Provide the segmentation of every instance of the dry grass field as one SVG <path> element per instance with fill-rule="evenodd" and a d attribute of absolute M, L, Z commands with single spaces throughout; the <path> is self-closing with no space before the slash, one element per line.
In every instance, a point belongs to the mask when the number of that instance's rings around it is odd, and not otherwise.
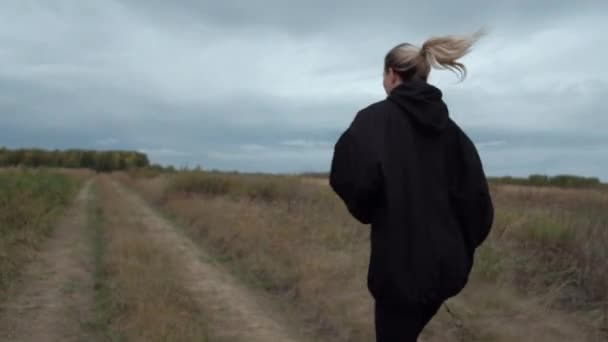
<path fill-rule="evenodd" d="M 181 224 L 187 235 L 217 255 L 251 286 L 263 289 L 298 312 L 303 322 L 320 336 L 335 341 L 371 341 L 373 336 L 372 303 L 364 286 L 369 248 L 369 228 L 355 222 L 323 180 L 293 177 L 232 175 L 200 172 L 181 172 L 166 175 L 142 174 L 120 174 L 115 176 Z M 423 334 L 427 341 L 601 341 L 606 340 L 608 287 L 608 191 L 596 189 L 570 189 L 496 185 L 491 188 L 497 212 L 492 234 L 477 254 L 471 281 L 464 292 L 448 302 L 449 308 L 444 308 Z"/>
<path fill-rule="evenodd" d="M 49 341 L 333 341 L 373 341 L 373 304 L 365 286 L 369 251 L 369 227 L 356 223 L 322 177 L 308 177 L 230 174 L 198 171 L 162 172 L 153 168 L 95 176 L 85 171 L 8 169 L 0 171 L 0 284 L 5 295 L 0 301 L 0 341 L 39 341 L 43 335 Z M 495 184 L 491 186 L 497 215 L 491 235 L 476 254 L 474 270 L 466 290 L 448 301 L 422 334 L 424 342 L 515 341 L 580 341 L 599 342 L 608 340 L 608 189 L 600 186 L 581 189 Z"/>

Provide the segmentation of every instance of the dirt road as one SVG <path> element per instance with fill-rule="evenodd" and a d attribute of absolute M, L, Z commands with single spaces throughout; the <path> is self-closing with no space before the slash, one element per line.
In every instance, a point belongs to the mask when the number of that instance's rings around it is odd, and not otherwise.
<path fill-rule="evenodd" d="M 207 322 L 209 341 L 257 341 L 262 342 L 279 341 L 284 342 L 301 341 L 296 332 L 289 328 L 282 316 L 265 305 L 264 299 L 254 294 L 227 271 L 213 261 L 211 257 L 197 246 L 188 238 L 179 232 L 177 228 L 154 211 L 138 197 L 109 179 L 105 179 L 106 185 L 116 194 L 112 197 L 131 213 L 132 219 L 140 221 L 147 230 L 145 238 L 159 246 L 164 246 L 163 250 L 170 252 L 172 257 L 181 268 L 181 282 L 191 295 L 193 300 L 200 306 Z"/>

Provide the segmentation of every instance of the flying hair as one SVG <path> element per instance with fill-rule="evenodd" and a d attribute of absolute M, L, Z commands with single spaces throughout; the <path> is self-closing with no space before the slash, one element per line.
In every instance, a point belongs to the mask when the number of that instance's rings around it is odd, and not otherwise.
<path fill-rule="evenodd" d="M 400 75 L 402 79 L 406 80 L 416 76 L 421 78 L 427 80 L 432 68 L 454 71 L 462 82 L 467 77 L 467 69 L 465 65 L 458 61 L 471 51 L 474 44 L 482 37 L 486 34 L 486 30 L 482 29 L 472 34 L 459 36 L 453 35 L 433 37 L 424 42 L 421 48 L 408 43 L 398 45 L 389 51 L 385 58 L 385 71 L 392 69 Z"/>

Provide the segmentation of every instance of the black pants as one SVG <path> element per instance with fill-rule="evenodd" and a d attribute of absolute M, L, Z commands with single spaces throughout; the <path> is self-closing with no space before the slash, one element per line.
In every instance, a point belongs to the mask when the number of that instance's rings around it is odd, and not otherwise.
<path fill-rule="evenodd" d="M 441 307 L 442 303 L 432 304 L 425 306 L 400 306 L 384 305 L 376 302 L 375 309 L 375 316 L 376 338 L 376 342 L 416 342 L 421 332 Z"/>

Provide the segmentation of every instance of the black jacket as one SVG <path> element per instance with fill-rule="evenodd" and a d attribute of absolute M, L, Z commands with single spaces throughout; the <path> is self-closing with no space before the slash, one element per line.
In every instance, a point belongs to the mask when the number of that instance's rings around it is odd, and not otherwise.
<path fill-rule="evenodd" d="M 467 283 L 475 250 L 489 234 L 493 219 L 493 206 L 483 168 L 475 146 L 463 131 L 450 118 L 440 90 L 421 80 L 411 80 L 394 89 L 386 100 L 373 104 L 359 112 L 349 128 L 342 134 L 335 146 L 330 178 L 331 186 L 344 202 L 353 216 L 363 223 L 371 223 L 371 257 L 368 276 L 368 288 L 376 300 L 397 303 L 421 304 L 442 301 L 459 293 Z"/>

